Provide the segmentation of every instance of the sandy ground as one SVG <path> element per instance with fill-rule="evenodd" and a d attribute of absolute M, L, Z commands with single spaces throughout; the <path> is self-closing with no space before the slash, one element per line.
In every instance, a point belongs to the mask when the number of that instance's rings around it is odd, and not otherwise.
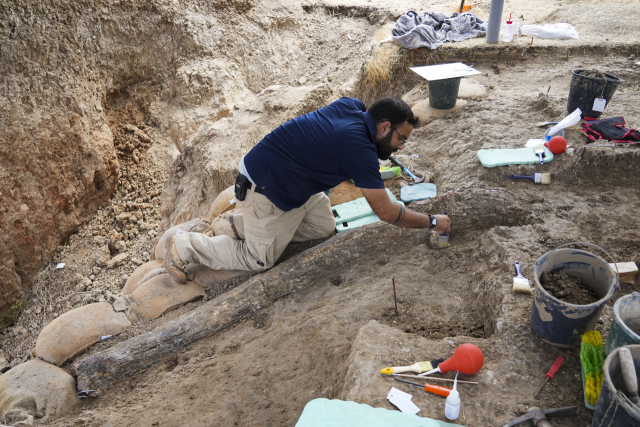
<path fill-rule="evenodd" d="M 411 392 L 423 415 L 444 421 L 444 398 L 401 385 L 378 373 L 381 368 L 450 356 L 457 345 L 471 341 L 483 350 L 486 362 L 479 374 L 460 377 L 480 384 L 459 386 L 463 406 L 459 423 L 466 426 L 501 426 L 533 406 L 548 408 L 578 405 L 578 416 L 551 425 L 589 426 L 593 414 L 583 405 L 578 350 L 556 348 L 540 341 L 529 327 L 531 296 L 512 294 L 513 262 L 521 261 L 524 275 L 532 279 L 532 266 L 541 255 L 567 242 L 588 241 L 604 247 L 616 261 L 640 261 L 640 234 L 638 176 L 640 153 L 636 147 L 589 147 L 580 155 L 586 138 L 576 129 L 567 130 L 569 150 L 548 164 L 482 168 L 476 156 L 478 149 L 522 147 L 529 138 L 542 138 L 542 130 L 533 127 L 534 122 L 564 118 L 572 69 L 596 67 L 626 80 L 605 111 L 605 117 L 624 115 L 630 127 L 640 127 L 640 83 L 636 52 L 617 37 L 609 42 L 605 24 L 596 25 L 581 5 L 565 2 L 511 2 L 504 9 L 521 9 L 527 21 L 540 22 L 570 18 L 582 36 L 581 40 L 557 41 L 519 40 L 512 46 L 486 46 L 482 38 L 444 47 L 437 51 L 401 52 L 401 63 L 381 93 L 403 95 L 426 84 L 406 67 L 461 59 L 483 73 L 473 80 L 488 89 L 487 97 L 473 101 L 455 113 L 416 129 L 399 158 L 418 174 L 430 174 L 446 207 L 447 200 L 464 200 L 471 189 L 484 189 L 485 205 L 506 195 L 527 213 L 501 218 L 499 225 L 456 233 L 455 220 L 474 216 L 474 201 L 448 212 L 452 219 L 451 248 L 438 250 L 433 236 L 425 230 L 394 230 L 394 239 L 381 240 L 377 250 L 347 268 L 333 269 L 306 290 L 287 296 L 243 323 L 193 345 L 190 349 L 94 399 L 86 400 L 77 412 L 45 425 L 130 426 L 295 425 L 306 403 L 315 398 L 345 399 L 392 409 L 385 397 L 392 386 Z M 355 61 L 367 59 L 368 45 L 386 22 L 357 14 L 359 9 L 384 4 L 381 0 L 345 2 L 330 0 L 308 14 L 315 20 L 355 20 L 359 26 L 370 28 L 354 51 Z M 46 310 L 36 294 L 19 322 L 28 332 L 10 332 L 2 348 L 13 360 L 27 360 L 40 327 L 65 309 L 64 301 Z M 56 255 L 55 262 L 66 262 L 87 277 L 98 246 L 89 224 Z M 41 276 L 52 284 L 49 300 L 56 304 L 75 288 L 70 277 L 56 279 L 51 268 Z M 633 9 L 634 3 L 610 1 L 593 5 L 604 23 L 617 23 L 621 8 Z M 640 289 L 640 278 L 632 285 L 624 285 L 606 305 L 597 327 L 605 338 L 610 325 L 613 302 L 621 296 Z M 163 138 L 153 124 L 123 108 L 110 119 L 142 126 L 158 142 Z M 146 331 L 203 303 L 198 301 L 113 339 L 117 342 Z M 507 179 L 508 174 L 530 175 L 535 172 L 551 172 L 552 184 L 547 186 Z M 142 233 L 132 239 L 132 253 L 141 258 L 152 250 L 153 235 Z M 564 356 L 565 363 L 537 400 L 532 398 L 557 356 Z M 122 286 L 122 274 L 130 274 L 136 266 L 131 263 L 105 276 L 103 288 Z M 343 69 L 326 72 L 336 82 L 334 96 L 344 93 L 347 82 Z M 414 2 L 415 9 L 451 10 L 453 3 Z M 379 95 L 354 82 L 352 95 L 369 100 Z M 164 150 L 152 147 L 147 159 L 156 160 L 158 169 L 167 162 Z M 392 277 L 398 290 L 398 313 L 393 309 Z M 274 268 L 296 268 L 295 255 Z M 157 227 L 160 215 L 157 206 L 147 222 Z M 373 236 L 390 225 L 367 225 Z M 165 173 L 160 169 L 149 177 L 161 184 Z M 478 16 L 488 13 L 487 2 L 478 5 Z M 95 352 L 112 345 L 107 341 L 89 350 Z M 208 291 L 208 299 L 225 290 Z M 290 256 L 308 247 L 293 247 Z M 401 185 L 398 180 L 392 187 L 397 194 Z M 116 196 L 111 206 L 124 202 Z"/>

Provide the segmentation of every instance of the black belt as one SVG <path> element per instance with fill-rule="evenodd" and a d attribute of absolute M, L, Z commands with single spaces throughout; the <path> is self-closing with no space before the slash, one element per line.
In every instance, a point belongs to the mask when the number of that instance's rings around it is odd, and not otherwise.
<path fill-rule="evenodd" d="M 256 184 L 254 192 L 259 194 L 263 194 L 263 189 L 259 187 Z M 249 182 L 247 188 L 250 189 L 253 187 L 253 183 L 252 185 L 250 181 Z"/>

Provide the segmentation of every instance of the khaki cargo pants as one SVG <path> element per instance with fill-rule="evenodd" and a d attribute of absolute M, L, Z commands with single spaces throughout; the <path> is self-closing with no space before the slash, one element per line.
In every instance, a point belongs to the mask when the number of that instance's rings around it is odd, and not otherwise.
<path fill-rule="evenodd" d="M 215 270 L 236 270 L 263 271 L 273 266 L 290 242 L 298 242 L 329 237 L 335 229 L 335 222 L 329 199 L 324 193 L 315 194 L 301 207 L 287 211 L 280 210 L 265 196 L 255 192 L 255 185 L 247 191 L 245 201 L 236 203 L 241 207 L 243 223 L 234 222 L 238 233 L 243 240 L 238 240 L 225 235 L 209 237 L 201 233 L 186 233 L 175 236 L 175 245 L 181 260 L 205 265 Z"/>

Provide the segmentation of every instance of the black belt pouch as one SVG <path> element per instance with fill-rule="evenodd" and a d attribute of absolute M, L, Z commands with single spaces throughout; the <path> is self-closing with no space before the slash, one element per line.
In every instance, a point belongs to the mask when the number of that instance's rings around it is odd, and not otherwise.
<path fill-rule="evenodd" d="M 241 174 L 238 174 L 235 184 L 234 191 L 235 189 L 235 195 L 236 199 L 240 201 L 244 201 L 246 197 L 246 193 L 248 189 L 251 185 L 251 183 L 247 177 Z"/>

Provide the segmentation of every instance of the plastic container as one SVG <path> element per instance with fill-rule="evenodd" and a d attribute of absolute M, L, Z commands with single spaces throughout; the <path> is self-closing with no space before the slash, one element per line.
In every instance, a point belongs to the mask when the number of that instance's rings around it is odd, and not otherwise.
<path fill-rule="evenodd" d="M 457 101 L 457 97 L 460 85 L 461 77 L 456 77 L 456 78 L 437 80 L 432 80 L 428 81 L 429 99 L 429 103 L 432 108 L 439 109 L 450 109 L 454 107 Z"/>
<path fill-rule="evenodd" d="M 578 69 L 573 71 L 567 106 L 567 111 L 572 112 L 577 108 L 581 108 L 581 117 L 599 118 L 602 112 L 593 110 L 595 98 L 601 98 L 606 101 L 605 108 L 610 102 L 617 88 L 624 80 L 611 74 L 600 72 L 603 77 L 588 76 L 583 73 L 590 73 L 590 70 Z"/>
<path fill-rule="evenodd" d="M 620 348 L 615 348 L 608 356 L 605 361 L 603 370 L 604 377 L 591 427 L 598 427 L 613 426 L 617 427 L 628 426 L 640 426 L 640 407 L 636 406 L 628 399 L 626 387 L 622 374 L 619 353 Z M 640 345 L 630 345 L 626 347 L 630 350 L 632 356 L 637 377 L 640 372 Z"/>
<path fill-rule="evenodd" d="M 565 135 L 565 133 L 563 129 L 559 129 L 558 131 L 553 134 L 548 133 L 554 128 L 550 128 L 552 129 L 547 129 L 544 134 L 544 138 L 545 142 L 549 141 L 553 136 L 560 136 L 564 137 Z"/>
<path fill-rule="evenodd" d="M 536 335 L 547 343 L 558 347 L 569 348 L 580 344 L 582 334 L 593 329 L 606 303 L 611 297 L 617 286 L 617 277 L 605 260 L 591 253 L 582 250 L 566 248 L 559 248 L 545 254 L 537 260 L 534 266 L 534 284 L 531 317 L 531 326 Z M 584 285 L 596 293 L 601 299 L 594 303 L 587 305 L 575 305 L 557 299 L 546 291 L 540 283 L 540 277 L 543 272 L 553 273 L 561 270 L 581 280 Z"/>
<path fill-rule="evenodd" d="M 510 13 L 509 19 L 506 21 L 505 26 L 503 32 L 503 41 L 506 42 L 514 41 L 517 36 L 516 23 L 515 25 L 513 21 L 511 21 L 511 17 L 512 13 Z"/>
<path fill-rule="evenodd" d="M 446 399 L 445 408 L 445 417 L 450 420 L 456 420 L 459 416 L 461 405 L 461 401 L 459 397 L 459 393 L 457 390 L 457 373 L 454 382 L 453 389 L 449 393 Z"/>
<path fill-rule="evenodd" d="M 617 348 L 629 345 L 640 345 L 640 293 L 634 292 L 620 298 L 614 305 L 613 310 L 613 320 L 605 345 L 605 351 L 608 355 Z"/>

